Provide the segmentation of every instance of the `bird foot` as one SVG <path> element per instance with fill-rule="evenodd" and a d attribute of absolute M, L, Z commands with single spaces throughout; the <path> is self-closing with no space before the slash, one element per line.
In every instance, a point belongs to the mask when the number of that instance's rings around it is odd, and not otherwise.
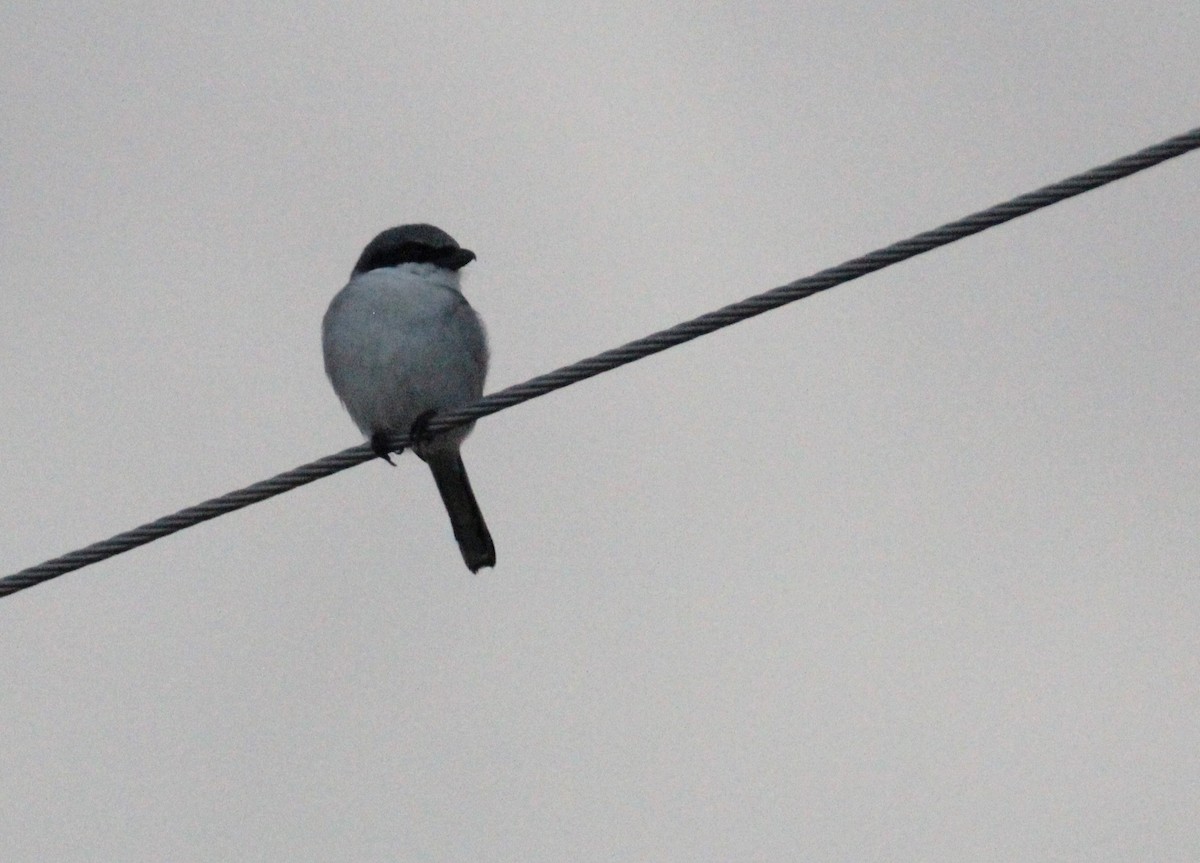
<path fill-rule="evenodd" d="M 379 431 L 372 434 L 370 441 L 371 448 L 378 457 L 383 459 L 394 467 L 396 463 L 392 460 L 389 445 L 390 434 L 386 432 Z M 396 455 L 400 454 L 404 450 L 399 450 Z"/>
<path fill-rule="evenodd" d="M 409 435 L 411 446 L 428 441 L 431 437 L 428 432 L 428 426 L 430 422 L 437 413 L 435 409 L 430 409 L 418 416 L 410 428 Z"/>

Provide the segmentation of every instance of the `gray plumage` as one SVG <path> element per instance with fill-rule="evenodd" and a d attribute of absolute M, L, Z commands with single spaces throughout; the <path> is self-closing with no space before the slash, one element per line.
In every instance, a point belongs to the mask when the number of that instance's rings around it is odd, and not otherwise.
<path fill-rule="evenodd" d="M 489 358 L 483 324 L 461 293 L 459 270 L 476 256 L 433 225 L 416 224 L 392 228 L 379 234 L 363 251 L 347 285 L 333 299 L 322 322 L 325 368 L 335 391 L 361 432 L 376 444 L 380 435 L 409 432 L 417 420 L 433 412 L 441 413 L 471 403 L 481 396 Z M 467 566 L 474 572 L 495 564 L 494 546 L 472 490 L 458 450 L 472 425 L 454 428 L 412 448 L 430 466 Z"/>

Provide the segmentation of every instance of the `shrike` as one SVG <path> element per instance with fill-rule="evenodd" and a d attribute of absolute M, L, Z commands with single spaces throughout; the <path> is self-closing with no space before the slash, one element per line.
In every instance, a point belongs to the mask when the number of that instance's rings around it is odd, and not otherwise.
<path fill-rule="evenodd" d="M 411 224 L 384 230 L 365 247 L 346 285 L 333 299 L 323 319 L 324 364 L 333 387 L 359 429 L 368 437 L 376 453 L 390 462 L 387 443 L 389 433 L 415 432 L 414 451 L 431 469 L 465 562 L 472 572 L 495 565 L 495 548 L 470 484 L 459 450 L 472 425 L 459 426 L 428 439 L 421 432 L 431 415 L 464 406 L 480 398 L 489 360 L 483 323 L 461 293 L 459 270 L 476 257 L 441 229 L 427 224 Z"/>

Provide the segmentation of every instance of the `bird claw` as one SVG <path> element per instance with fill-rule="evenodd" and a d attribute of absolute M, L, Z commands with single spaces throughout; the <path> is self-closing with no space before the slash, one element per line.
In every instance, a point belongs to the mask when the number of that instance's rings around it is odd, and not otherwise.
<path fill-rule="evenodd" d="M 421 443 L 431 439 L 427 429 L 429 423 L 436 414 L 436 410 L 431 409 L 418 416 L 410 428 L 409 435 L 410 446 Z M 390 433 L 385 431 L 376 431 L 371 435 L 370 445 L 376 456 L 395 466 L 395 462 L 391 458 L 392 452 L 390 448 Z M 395 455 L 403 454 L 404 448 L 395 451 Z"/>
<path fill-rule="evenodd" d="M 430 422 L 437 413 L 435 409 L 430 409 L 419 415 L 413 422 L 409 432 L 410 444 L 422 443 L 430 439 L 428 431 L 428 426 Z"/>
<path fill-rule="evenodd" d="M 392 460 L 389 445 L 389 441 L 390 435 L 386 432 L 376 432 L 371 435 L 370 443 L 371 447 L 375 454 L 394 467 L 396 463 Z M 404 450 L 399 450 L 396 455 L 398 455 Z"/>

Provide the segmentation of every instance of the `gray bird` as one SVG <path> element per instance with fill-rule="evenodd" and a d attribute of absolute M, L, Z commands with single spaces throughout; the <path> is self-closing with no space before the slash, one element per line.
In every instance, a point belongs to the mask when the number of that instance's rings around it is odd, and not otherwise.
<path fill-rule="evenodd" d="M 427 224 L 410 224 L 384 230 L 365 247 L 346 285 L 333 299 L 323 319 L 324 364 L 332 386 L 361 432 L 369 439 L 376 453 L 389 461 L 387 435 L 412 431 L 419 439 L 412 448 L 430 467 L 466 565 L 472 572 L 495 565 L 494 545 L 472 490 L 459 450 L 474 424 L 460 426 L 430 438 L 422 435 L 424 424 L 433 415 L 463 406 L 480 399 L 489 360 L 483 323 L 461 293 L 460 269 L 476 257 L 441 229 Z"/>

